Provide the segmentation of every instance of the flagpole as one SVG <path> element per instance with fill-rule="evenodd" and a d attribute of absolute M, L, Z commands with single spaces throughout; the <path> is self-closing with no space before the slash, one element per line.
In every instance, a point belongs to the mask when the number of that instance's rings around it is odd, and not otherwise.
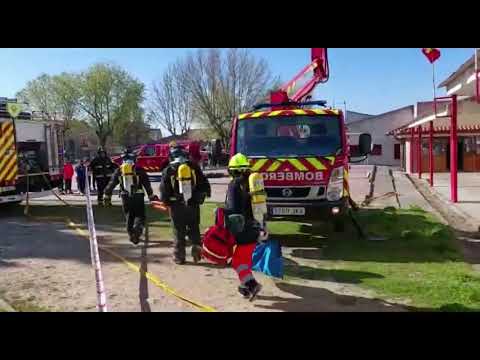
<path fill-rule="evenodd" d="M 436 100 L 436 89 L 435 72 L 435 64 L 433 61 L 432 66 L 432 70 L 433 88 L 433 92 L 434 108 L 434 112 L 435 118 L 437 113 Z"/>

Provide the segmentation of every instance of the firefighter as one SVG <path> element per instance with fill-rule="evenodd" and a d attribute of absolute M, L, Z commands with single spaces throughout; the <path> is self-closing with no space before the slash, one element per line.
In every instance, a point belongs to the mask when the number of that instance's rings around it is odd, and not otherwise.
<path fill-rule="evenodd" d="M 200 261 L 201 255 L 200 220 L 200 207 L 204 202 L 206 197 L 211 197 L 211 191 L 210 184 L 199 166 L 195 163 L 189 160 L 188 155 L 183 148 L 173 143 L 170 147 L 169 165 L 164 169 L 160 186 L 161 200 L 164 204 L 170 208 L 170 212 L 173 230 L 174 244 L 174 263 L 181 265 L 185 264 L 186 253 L 185 248 L 187 235 L 192 244 L 191 254 L 195 263 Z"/>
<path fill-rule="evenodd" d="M 232 259 L 232 266 L 237 273 L 241 284 L 238 289 L 243 296 L 252 300 L 254 299 L 261 289 L 261 285 L 254 278 L 252 272 L 252 256 L 258 241 L 266 234 L 262 229 L 264 225 L 259 223 L 255 218 L 252 207 L 252 197 L 250 193 L 249 178 L 251 174 L 251 170 L 249 160 L 245 155 L 238 153 L 229 160 L 228 167 L 229 174 L 233 177 L 228 187 L 225 205 L 225 211 L 229 219 L 241 215 L 242 221 L 242 225 L 234 224 L 231 221 L 229 226 L 236 240 L 236 247 Z"/>
<path fill-rule="evenodd" d="M 145 206 L 144 197 L 146 191 L 150 201 L 155 201 L 159 198 L 153 192 L 148 176 L 144 169 L 136 164 L 136 156 L 127 148 L 122 155 L 122 165 L 116 169 L 110 181 L 105 189 L 105 196 L 108 203 L 111 203 L 111 198 L 113 191 L 118 184 L 120 185 L 120 195 L 122 200 L 123 210 L 126 219 L 127 229 L 130 241 L 135 245 L 139 243 L 142 235 L 145 224 Z"/>
<path fill-rule="evenodd" d="M 117 167 L 107 155 L 106 151 L 101 147 L 98 150 L 97 155 L 92 161 L 89 166 L 89 170 L 92 172 L 95 183 L 96 181 L 97 193 L 98 206 L 109 205 L 108 199 L 104 204 L 104 190 L 111 178 L 114 172 Z"/>

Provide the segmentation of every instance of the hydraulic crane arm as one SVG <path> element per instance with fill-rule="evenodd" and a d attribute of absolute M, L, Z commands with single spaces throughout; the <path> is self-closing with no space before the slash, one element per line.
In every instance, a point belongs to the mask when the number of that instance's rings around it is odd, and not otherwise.
<path fill-rule="evenodd" d="M 290 81 L 284 85 L 278 90 L 271 93 L 271 104 L 277 104 L 293 102 L 303 102 L 310 96 L 317 84 L 327 82 L 329 78 L 329 66 L 328 61 L 327 48 L 312 48 L 311 55 L 312 62 L 304 68 Z"/>

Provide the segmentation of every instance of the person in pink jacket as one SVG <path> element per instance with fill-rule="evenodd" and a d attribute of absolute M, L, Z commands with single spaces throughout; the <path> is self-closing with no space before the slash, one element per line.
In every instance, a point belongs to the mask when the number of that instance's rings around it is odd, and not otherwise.
<path fill-rule="evenodd" d="M 66 194 L 73 194 L 72 190 L 71 189 L 72 180 L 74 173 L 74 169 L 72 163 L 68 160 L 67 160 L 64 166 L 63 177 L 64 175 L 65 190 Z"/>

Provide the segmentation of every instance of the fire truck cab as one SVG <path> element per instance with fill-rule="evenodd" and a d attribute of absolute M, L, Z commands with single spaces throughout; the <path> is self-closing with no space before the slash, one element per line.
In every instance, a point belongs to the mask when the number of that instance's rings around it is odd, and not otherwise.
<path fill-rule="evenodd" d="M 299 103 L 298 107 L 281 110 L 255 111 L 239 115 L 233 123 L 231 154 L 242 153 L 251 160 L 252 170 L 263 174 L 267 197 L 268 218 L 283 218 L 289 220 L 314 220 L 327 221 L 332 220 L 340 225 L 348 207 L 349 190 L 348 175 L 350 156 L 360 157 L 368 155 L 371 145 L 371 139 L 369 134 L 361 134 L 353 155 L 350 152 L 342 110 L 333 109 L 306 107 Z"/>

